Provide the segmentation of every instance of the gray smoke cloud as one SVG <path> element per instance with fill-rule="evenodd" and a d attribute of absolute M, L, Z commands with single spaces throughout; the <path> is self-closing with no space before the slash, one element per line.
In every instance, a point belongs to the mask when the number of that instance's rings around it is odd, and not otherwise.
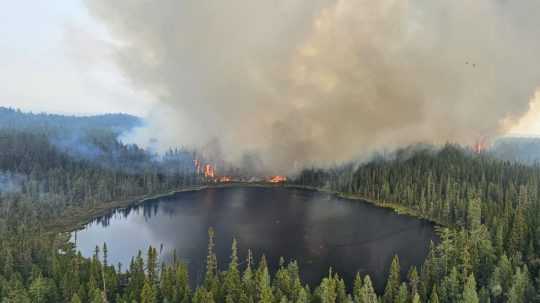
<path fill-rule="evenodd" d="M 147 128 L 142 129 L 133 136 L 140 139 L 156 138 L 162 146 L 183 145 L 202 146 L 219 139 L 220 153 L 230 160 L 240 159 L 245 151 L 258 152 L 266 165 L 277 171 L 288 171 L 305 164 L 347 160 L 383 147 L 393 147 L 419 142 L 442 143 L 448 141 L 469 144 L 482 137 L 490 137 L 502 133 L 528 110 L 530 100 L 540 82 L 540 2 L 534 0 L 520 1 L 486 0 L 380 0 L 237 0 L 233 1 L 179 0 L 86 0 L 90 12 L 106 24 L 119 43 L 116 47 L 116 61 L 135 86 L 156 97 L 158 101 Z"/>

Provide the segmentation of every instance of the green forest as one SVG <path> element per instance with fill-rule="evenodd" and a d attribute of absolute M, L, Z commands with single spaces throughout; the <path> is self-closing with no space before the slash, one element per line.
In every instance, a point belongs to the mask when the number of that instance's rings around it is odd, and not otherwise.
<path fill-rule="evenodd" d="M 118 138 L 119 134 L 139 124 L 136 118 L 127 116 L 100 116 L 82 121 L 70 117 L 25 114 L 12 109 L 0 109 L 0 126 L 0 299 L 2 303 L 48 302 L 189 303 L 253 302 L 274 303 L 361 303 L 540 302 L 540 167 L 533 163 L 509 160 L 488 152 L 477 155 L 465 147 L 449 144 L 443 147 L 413 146 L 360 164 L 354 163 L 332 168 L 310 168 L 289 179 L 287 185 L 330 191 L 343 195 L 360 198 L 435 222 L 439 225 L 439 243 L 433 243 L 425 263 L 419 268 L 400 268 L 399 255 L 388 265 L 389 273 L 384 292 L 376 293 L 369 276 L 359 276 L 349 285 L 329 267 L 327 276 L 316 285 L 307 285 L 301 281 L 301 270 L 297 262 L 281 260 L 277 272 L 270 272 L 265 257 L 255 260 L 249 252 L 246 260 L 239 260 L 236 241 L 231 242 L 231 254 L 229 264 L 218 264 L 214 249 L 215 231 L 208 230 L 208 251 L 204 279 L 200 285 L 191 285 L 187 266 L 179 257 L 166 264 L 160 262 L 156 248 L 141 252 L 134 251 L 132 261 L 124 267 L 108 263 L 107 243 L 97 247 L 92 257 L 84 258 L 69 241 L 69 234 L 56 229 L 66 220 L 103 208 L 114 207 L 116 201 L 126 201 L 208 183 L 192 168 L 197 151 L 186 149 L 174 149 L 161 156 L 157 156 L 135 145 L 124 144 Z"/>

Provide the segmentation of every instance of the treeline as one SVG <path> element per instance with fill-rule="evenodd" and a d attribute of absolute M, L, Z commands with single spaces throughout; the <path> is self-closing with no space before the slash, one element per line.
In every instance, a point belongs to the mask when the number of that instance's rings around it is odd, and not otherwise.
<path fill-rule="evenodd" d="M 291 182 L 297 185 L 315 187 L 358 196 L 380 203 L 387 203 L 441 223 L 451 228 L 442 234 L 442 243 L 433 249 L 422 270 L 420 294 L 421 299 L 427 301 L 436 293 L 440 302 L 466 302 L 463 291 L 474 280 L 474 289 L 481 302 L 540 302 L 540 203 L 538 199 L 540 191 L 540 167 L 499 160 L 485 154 L 477 155 L 456 145 L 448 145 L 440 149 L 413 147 L 398 151 L 389 158 L 379 157 L 368 163 L 358 166 L 348 165 L 333 169 L 307 169 Z"/>
<path fill-rule="evenodd" d="M 442 243 L 436 247 L 432 247 L 429 257 L 419 271 L 413 266 L 405 277 L 400 276 L 399 257 L 395 257 L 391 263 L 388 279 L 384 293 L 379 296 L 374 290 L 370 277 L 357 274 L 353 284 L 348 287 L 340 276 L 330 269 L 327 276 L 312 288 L 302 282 L 298 264 L 295 260 L 287 263 L 281 258 L 279 268 L 273 275 L 269 272 L 265 256 L 256 263 L 248 250 L 247 260 L 238 260 L 237 241 L 233 240 L 230 260 L 225 270 L 220 271 L 214 251 L 214 232 L 210 230 L 205 274 L 202 283 L 194 287 L 190 283 L 190 274 L 187 265 L 174 255 L 169 263 L 160 263 L 157 249 L 150 247 L 144 256 L 140 251 L 125 269 L 120 265 L 110 265 L 107 260 L 107 246 L 97 247 L 92 258 L 84 258 L 74 250 L 73 245 L 60 239 L 41 240 L 38 254 L 29 254 L 26 262 L 18 262 L 20 255 L 2 254 L 0 277 L 0 298 L 5 302 L 64 302 L 77 303 L 81 302 L 100 303 L 108 302 L 127 303 L 135 302 L 146 303 L 168 302 L 173 303 L 259 302 L 264 303 L 376 303 L 461 302 L 465 303 L 488 302 L 534 302 L 538 299 L 530 280 L 530 272 L 524 262 L 503 255 L 496 263 L 495 272 L 489 277 L 478 276 L 474 273 L 496 257 L 484 235 L 482 228 L 474 232 L 443 229 L 441 233 Z M 489 288 L 479 287 L 487 277 Z M 27 244 L 26 250 L 36 248 L 36 243 Z"/>
<path fill-rule="evenodd" d="M 126 303 L 138 302 L 143 303 L 167 302 L 172 303 L 259 302 L 264 303 L 283 302 L 306 303 L 310 302 L 331 303 L 421 302 L 419 293 L 420 283 L 418 274 L 414 268 L 410 273 L 406 282 L 401 283 L 399 261 L 396 256 L 392 264 L 387 290 L 384 297 L 379 298 L 375 292 L 370 277 L 357 275 L 352 290 L 348 291 L 343 279 L 330 269 L 328 275 L 313 290 L 300 279 L 300 268 L 295 260 L 286 264 L 283 258 L 275 275 L 270 274 L 265 257 L 255 262 L 250 251 L 246 260 L 238 260 L 237 243 L 233 240 L 230 262 L 223 272 L 218 269 L 217 258 L 214 252 L 214 233 L 210 229 L 206 271 L 203 282 L 193 289 L 190 283 L 190 274 L 187 266 L 174 255 L 169 263 L 158 263 L 159 252 L 151 246 L 144 256 L 140 251 L 131 261 L 127 268 L 123 269 L 121 264 L 115 265 L 108 264 L 106 243 L 102 248 L 96 247 L 94 255 L 90 258 L 84 258 L 76 252 L 71 244 L 60 240 L 41 241 L 38 255 L 29 254 L 29 260 L 21 264 L 17 262 L 19 257 L 11 254 L 2 255 L 0 277 L 0 298 L 5 302 L 25 303 L 30 302 L 42 303 L 63 302 L 78 303 L 82 302 L 99 303 L 109 302 Z M 28 268 L 23 265 L 32 264 Z"/>
<path fill-rule="evenodd" d="M 23 207 L 31 209 L 30 214 L 38 221 L 59 216 L 68 208 L 80 208 L 85 209 L 113 201 L 126 199 L 204 183 L 204 179 L 195 172 L 193 165 L 193 153 L 186 150 L 171 150 L 163 160 L 154 160 L 149 154 L 135 146 L 123 145 L 117 141 L 113 141 L 117 146 L 97 160 L 90 160 L 75 158 L 52 144 L 49 137 L 45 135 L 9 130 L 0 130 L 0 210 L 1 218 L 14 217 L 13 211 Z"/>

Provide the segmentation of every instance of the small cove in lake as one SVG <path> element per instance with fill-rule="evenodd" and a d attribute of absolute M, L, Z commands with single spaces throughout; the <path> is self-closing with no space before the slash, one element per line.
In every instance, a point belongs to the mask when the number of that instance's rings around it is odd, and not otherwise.
<path fill-rule="evenodd" d="M 225 187 L 178 193 L 169 197 L 144 202 L 140 205 L 112 211 L 110 215 L 96 219 L 72 235 L 72 239 L 84 256 L 91 256 L 96 245 L 107 243 L 109 264 L 122 263 L 124 270 L 138 250 L 146 251 L 149 245 L 156 247 L 163 261 L 170 260 L 174 249 L 179 258 L 189 264 L 190 274 L 194 283 L 201 283 L 205 271 L 204 264 L 207 252 L 207 232 L 210 226 L 215 230 L 216 253 L 221 270 L 225 269 L 229 261 L 232 238 L 237 238 L 240 259 L 244 261 L 248 249 L 252 250 L 256 261 L 265 253 L 272 273 L 278 268 L 279 258 L 298 261 L 303 282 L 315 286 L 331 267 L 342 276 L 350 287 L 357 270 L 363 275 L 369 274 L 378 290 L 382 290 L 392 258 L 396 253 L 399 257 L 403 276 L 412 265 L 420 266 L 428 253 L 430 242 L 437 240 L 433 224 L 427 221 L 395 213 L 391 210 L 377 207 L 366 202 L 343 199 L 330 194 L 300 189 L 252 187 Z"/>

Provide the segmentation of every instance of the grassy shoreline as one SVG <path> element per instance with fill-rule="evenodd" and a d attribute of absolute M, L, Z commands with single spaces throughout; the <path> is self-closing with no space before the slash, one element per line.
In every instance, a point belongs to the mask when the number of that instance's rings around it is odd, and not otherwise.
<path fill-rule="evenodd" d="M 176 189 L 161 193 L 138 196 L 131 198 L 104 203 L 96 207 L 89 209 L 85 209 L 75 208 L 67 209 L 65 214 L 60 218 L 46 225 L 45 228 L 49 233 L 70 232 L 82 229 L 89 223 L 99 217 L 106 215 L 115 210 L 136 206 L 144 203 L 148 201 L 172 196 L 179 193 L 197 191 L 213 188 L 246 187 L 259 187 L 268 188 L 279 187 L 314 191 L 328 194 L 345 199 L 365 202 L 375 206 L 392 210 L 400 215 L 404 215 L 428 221 L 437 225 L 444 226 L 445 224 L 422 215 L 416 211 L 395 203 L 380 202 L 366 198 L 357 194 L 332 191 L 315 187 L 289 184 L 282 185 L 278 184 L 260 183 L 249 183 L 235 182 L 237 183 L 217 184 L 210 184 Z"/>

